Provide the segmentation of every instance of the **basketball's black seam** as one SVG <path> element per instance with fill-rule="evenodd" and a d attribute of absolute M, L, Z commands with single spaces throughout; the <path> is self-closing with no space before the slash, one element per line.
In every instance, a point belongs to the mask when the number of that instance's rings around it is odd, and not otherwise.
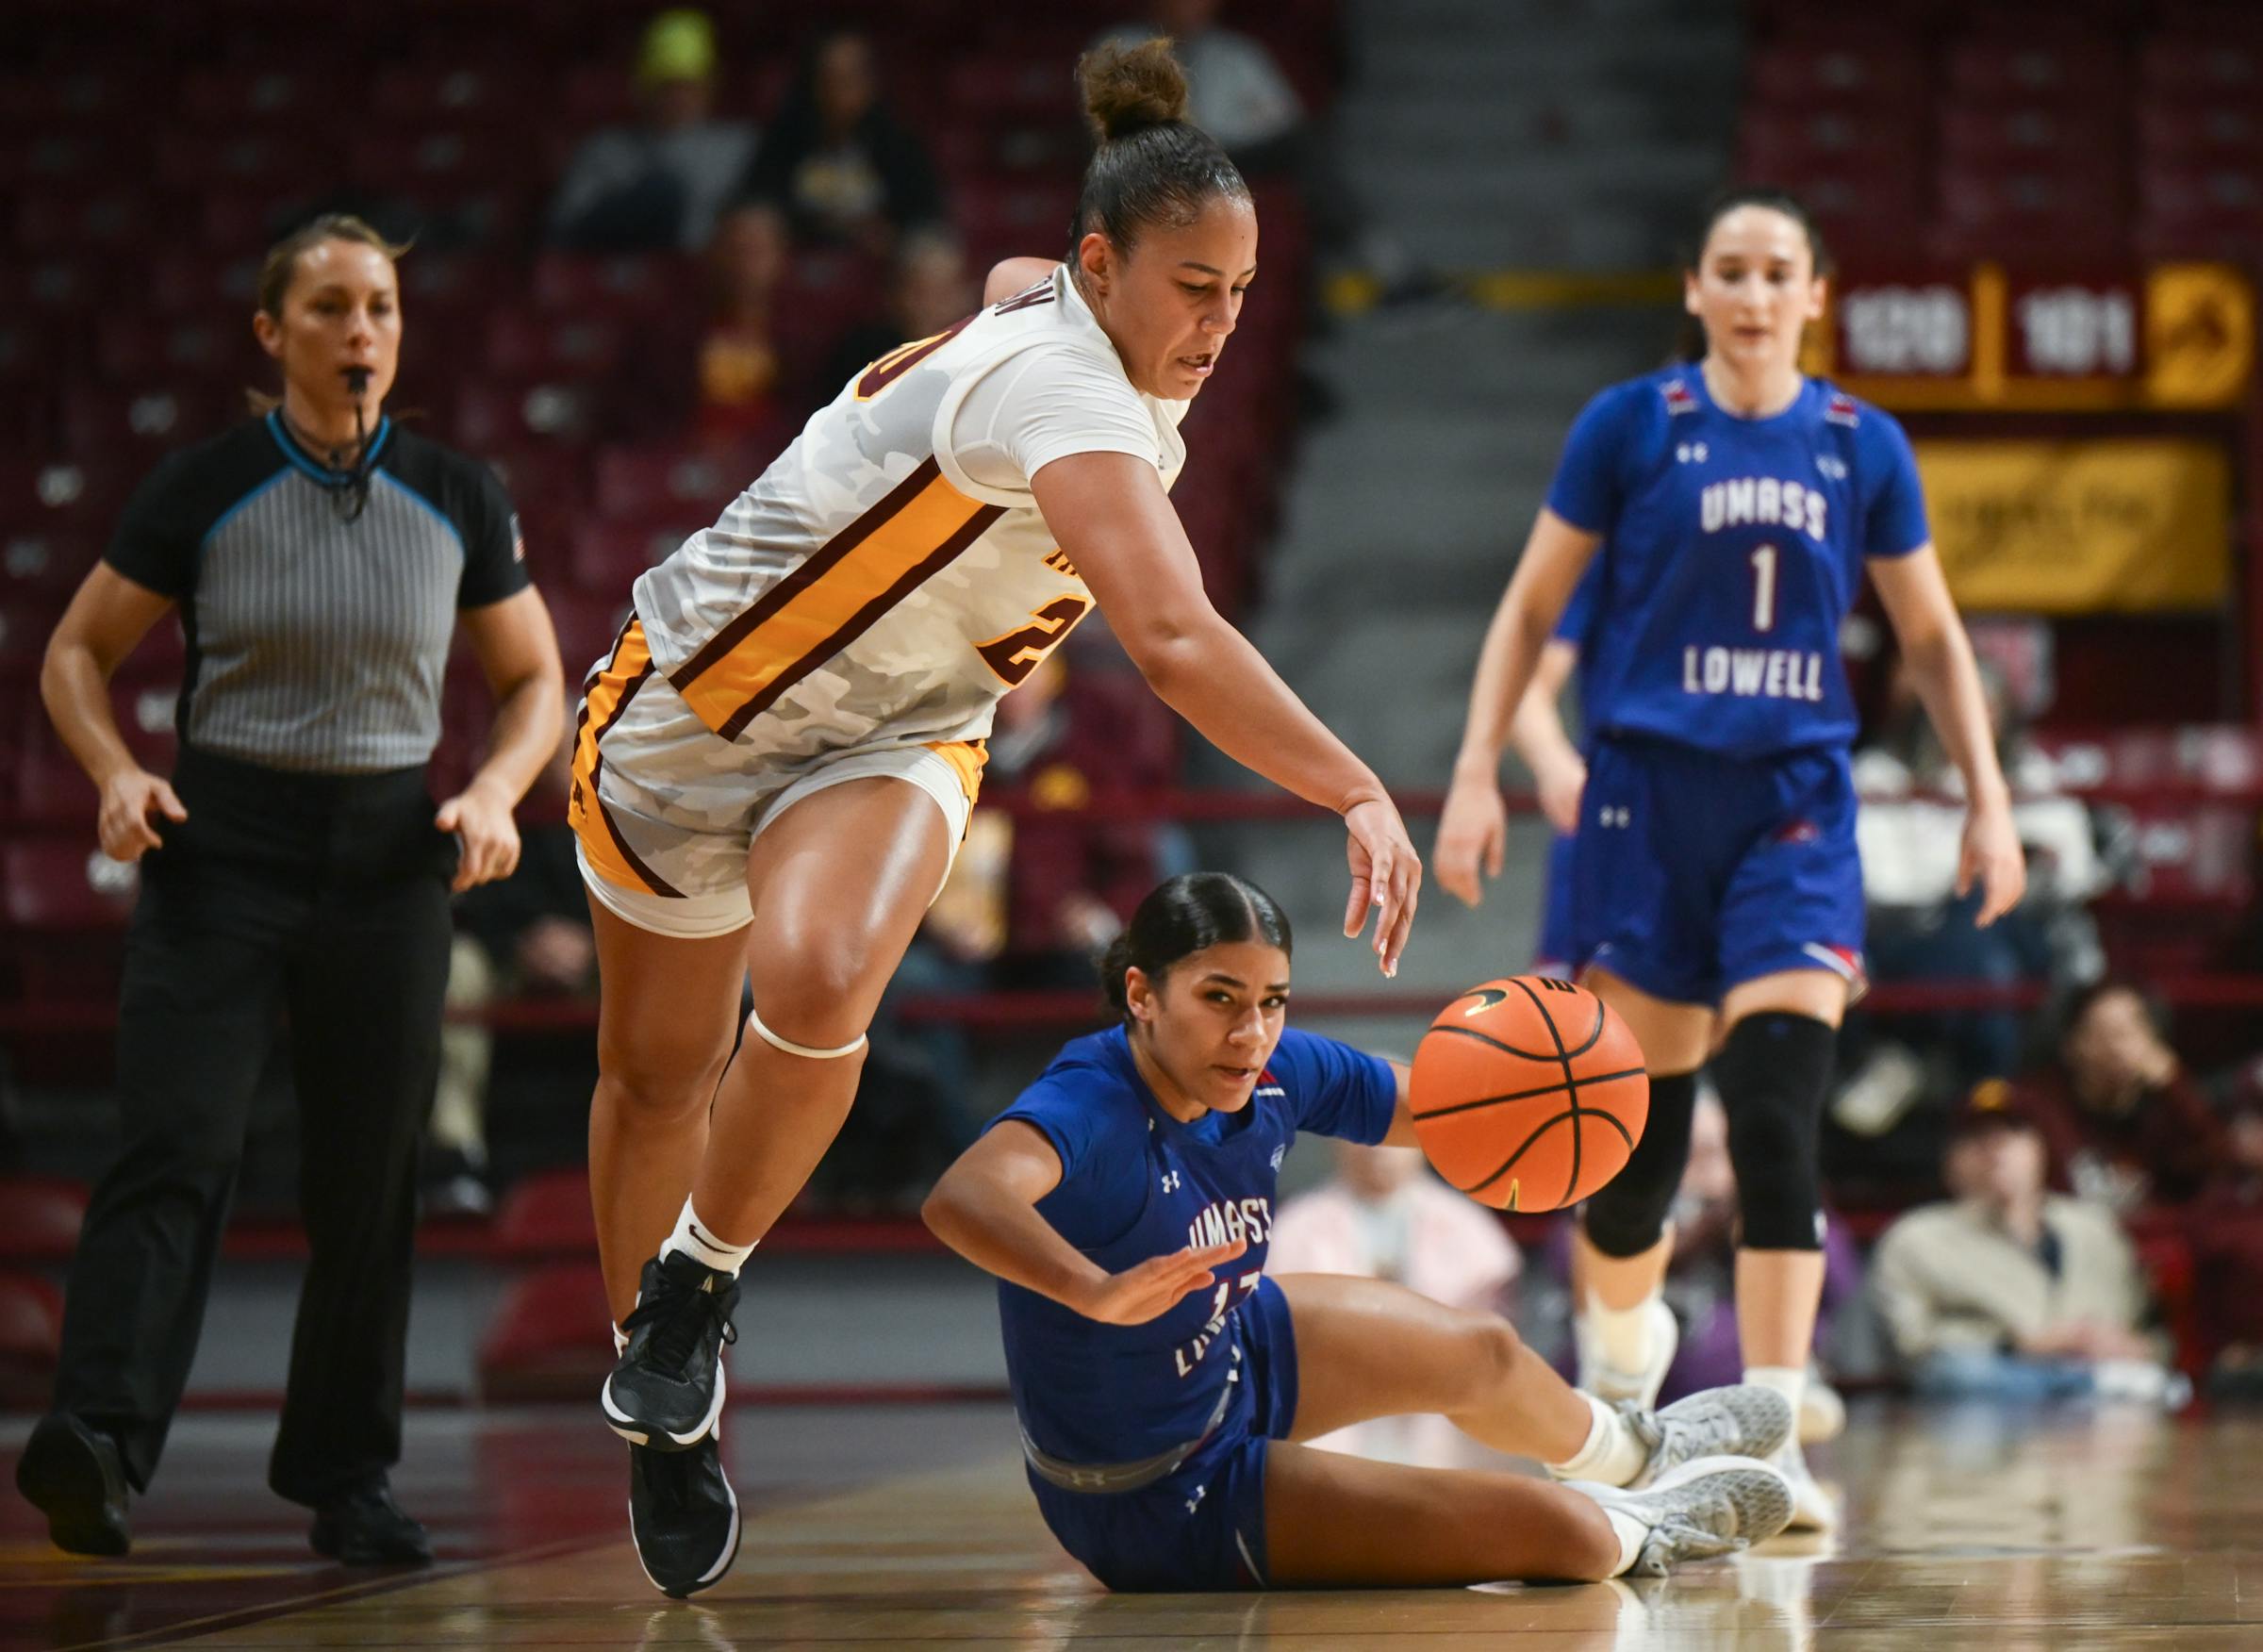
<path fill-rule="evenodd" d="M 1429 1110 L 1413 1112 L 1412 1116 L 1418 1120 L 1425 1120 L 1510 1102 L 1533 1099 L 1564 1091 L 1564 1084 L 1550 1084 L 1535 1089 L 1485 1098 Z M 1586 1077 L 1578 1082 L 1591 1088 L 1610 1082 L 1644 1075 L 1647 1069 L 1639 1067 Z"/>
<path fill-rule="evenodd" d="M 1563 1071 L 1568 1110 L 1573 1126 L 1574 1143 L 1570 1174 L 1563 1198 L 1559 1203 L 1567 1205 L 1573 1202 L 1577 1187 L 1582 1157 L 1583 1132 L 1580 1121 L 1583 1111 L 1578 1099 L 1578 1082 L 1573 1070 L 1571 1055 L 1565 1050 L 1561 1035 L 1546 1007 L 1521 977 L 1511 977 L 1509 983 L 1524 992 L 1548 1029 Z"/>
<path fill-rule="evenodd" d="M 1448 1034 L 1468 1037 L 1527 1061 L 1546 1062 L 1557 1060 L 1557 1054 L 1521 1049 L 1493 1036 L 1470 1028 L 1454 1025 L 1433 1024 L 1429 1031 L 1434 1033 Z"/>
<path fill-rule="evenodd" d="M 1461 1191 L 1474 1196 L 1508 1173 L 1535 1142 L 1555 1125 L 1575 1116 L 1571 1109 L 1542 1121 L 1509 1158 L 1494 1172 Z M 1626 1139 L 1631 1152 L 1635 1139 L 1624 1124 L 1606 1109 L 1591 1108 L 1586 1113 L 1608 1123 Z"/>

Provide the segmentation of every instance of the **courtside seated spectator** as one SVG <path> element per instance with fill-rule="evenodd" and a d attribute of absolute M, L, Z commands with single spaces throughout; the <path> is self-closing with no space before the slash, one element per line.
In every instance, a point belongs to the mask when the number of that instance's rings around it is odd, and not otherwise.
<path fill-rule="evenodd" d="M 708 324 L 696 352 L 696 427 L 702 439 L 728 444 L 769 430 L 780 418 L 782 364 L 776 338 L 774 306 L 789 256 L 789 242 L 782 217 L 767 206 L 742 206 L 725 215 L 705 256 L 712 298 Z M 829 387 L 825 399 L 837 392 L 843 377 Z"/>
<path fill-rule="evenodd" d="M 2149 1302 L 2135 1253 L 2109 1207 L 2055 1194 L 2045 1184 L 2046 1147 L 2039 1120 L 2015 1089 L 1991 1082 L 1955 1116 L 1943 1175 L 1953 1199 L 1913 1210 L 1888 1230 L 1872 1256 L 1871 1287 L 1895 1349 L 1921 1394 L 1941 1397 L 2024 1400 L 2093 1396 L 2178 1401 L 2180 1379 L 2166 1367 L 2163 1339 L 2142 1329 Z"/>
<path fill-rule="evenodd" d="M 1522 1266 L 1516 1245 L 1491 1213 L 1440 1182 L 1428 1168 L 1419 1148 L 1365 1146 L 1339 1140 L 1333 1144 L 1336 1170 L 1330 1181 L 1282 1202 L 1273 1230 L 1270 1271 L 1346 1275 L 1394 1281 L 1451 1307 L 1498 1313 Z M 1332 1431 L 1311 1444 L 1379 1460 L 1438 1463 L 1464 1458 L 1466 1439 L 1442 1416 L 1382 1417 Z"/>
<path fill-rule="evenodd" d="M 743 188 L 745 198 L 783 211 L 797 240 L 814 244 L 852 246 L 877 257 L 889 256 L 900 233 L 940 223 L 946 215 L 943 190 L 923 140 L 895 115 L 883 99 L 870 41 L 855 29 L 836 28 L 821 32 L 813 42 L 778 116 L 765 135 Z"/>
<path fill-rule="evenodd" d="M 2082 990 L 2067 1007 L 2054 1062 L 2017 1083 L 2021 1098 L 2047 1145 L 2050 1185 L 2125 1211 L 2145 1204 L 2182 1205 L 2198 1196 L 2224 1160 L 2223 1130 L 2208 1099 L 2169 1042 L 2165 1012 L 2133 983 L 2110 978 Z"/>
<path fill-rule="evenodd" d="M 570 162 L 548 213 L 549 238 L 556 244 L 575 250 L 616 253 L 693 251 L 707 245 L 720 211 L 737 187 L 756 149 L 757 132 L 748 122 L 713 118 L 712 106 L 718 58 L 713 26 L 702 11 L 675 8 L 656 15 L 644 36 L 635 73 L 643 117 L 636 124 L 602 129 L 584 140 Z"/>
<path fill-rule="evenodd" d="M 891 270 L 886 312 L 855 324 L 835 346 L 818 381 L 811 387 L 813 406 L 829 402 L 846 383 L 877 359 L 904 343 L 932 338 L 950 328 L 978 306 L 982 291 L 966 261 L 965 252 L 955 238 L 931 229 L 908 234 L 898 247 Z"/>

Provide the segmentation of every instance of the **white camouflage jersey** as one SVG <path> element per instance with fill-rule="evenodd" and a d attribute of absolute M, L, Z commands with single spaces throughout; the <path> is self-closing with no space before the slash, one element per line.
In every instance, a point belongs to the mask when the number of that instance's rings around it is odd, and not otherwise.
<path fill-rule="evenodd" d="M 634 604 L 655 666 L 703 724 L 744 749 L 790 760 L 845 749 L 979 739 L 988 734 L 996 700 L 1025 678 L 1090 610 L 1093 600 L 1037 511 L 1027 479 L 1048 461 L 1084 451 L 1128 452 L 1154 462 L 1167 488 L 1184 463 L 1178 424 L 1189 405 L 1141 395 L 1065 270 L 939 335 L 904 345 L 875 362 L 812 420 L 790 448 L 708 527 L 636 582 Z"/>

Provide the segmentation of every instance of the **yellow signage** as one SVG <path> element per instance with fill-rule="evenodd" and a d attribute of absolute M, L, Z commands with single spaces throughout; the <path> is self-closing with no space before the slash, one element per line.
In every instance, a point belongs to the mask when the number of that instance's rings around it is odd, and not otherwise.
<path fill-rule="evenodd" d="M 2237 404 L 2244 390 L 2253 363 L 2255 324 L 2252 297 L 2245 279 L 2236 271 L 2221 265 L 2194 264 L 2159 267 L 2149 273 L 2146 295 L 2146 398 L 2156 405 L 2203 407 Z"/>
<path fill-rule="evenodd" d="M 1960 607 L 2064 614 L 2102 611 L 2204 610 L 2221 605 L 2230 584 L 2231 474 L 2226 453 L 2204 440 L 2131 438 L 2063 441 L 1922 441 L 1915 444 L 1938 550 Z"/>

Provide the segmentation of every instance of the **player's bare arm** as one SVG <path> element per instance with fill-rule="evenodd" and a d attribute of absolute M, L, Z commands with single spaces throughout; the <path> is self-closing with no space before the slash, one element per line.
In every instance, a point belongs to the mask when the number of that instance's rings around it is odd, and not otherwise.
<path fill-rule="evenodd" d="M 1111 628 L 1156 694 L 1231 758 L 1297 795 L 1346 818 L 1354 886 L 1345 933 L 1358 934 L 1370 906 L 1377 910 L 1376 948 L 1386 975 L 1395 973 L 1415 909 L 1422 867 L 1397 812 L 1376 775 L 1311 713 L 1243 636 L 1215 612 L 1202 589 L 1198 564 L 1152 465 L 1127 454 L 1091 453 L 1069 455 L 1040 468 L 1031 486 L 1045 518 L 1108 618 Z"/>
<path fill-rule="evenodd" d="M 1464 732 L 1436 846 L 1441 883 L 1466 904 L 1476 907 L 1482 899 L 1481 878 L 1499 874 L 1506 842 L 1506 816 L 1498 786 L 1498 767 L 1515 716 L 1563 611 L 1601 540 L 1543 507 L 1485 637 L 1472 689 Z"/>
<path fill-rule="evenodd" d="M 1144 1324 L 1214 1281 L 1213 1267 L 1240 1255 L 1247 1247 L 1243 1241 L 1165 1254 L 1117 1274 L 1107 1273 L 1067 1243 L 1033 1207 L 1060 1182 L 1061 1159 L 1039 1130 L 1011 1118 L 985 1133 L 947 1170 L 921 1208 L 922 1218 L 936 1236 L 975 1265 L 1094 1319 L 1115 1324 Z"/>
<path fill-rule="evenodd" d="M 1936 552 L 1929 543 L 1907 556 L 1871 559 L 1869 570 L 1918 694 L 1949 755 L 1965 781 L 1970 804 L 1956 891 L 1961 897 L 1977 884 L 1985 893 L 1977 922 L 1984 927 L 2008 912 L 2024 894 L 2025 867 L 1982 686 L 1968 633 L 1957 612 Z"/>

